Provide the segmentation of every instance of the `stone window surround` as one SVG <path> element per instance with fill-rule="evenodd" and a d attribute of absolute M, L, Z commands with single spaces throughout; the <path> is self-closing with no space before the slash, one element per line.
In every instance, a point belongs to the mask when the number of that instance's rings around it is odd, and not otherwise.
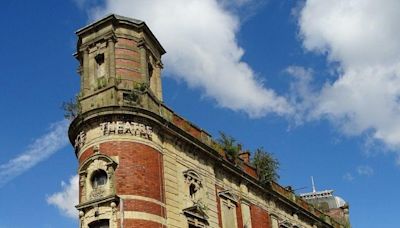
<path fill-rule="evenodd" d="M 116 194 L 115 193 L 114 178 L 114 173 L 116 169 L 118 164 L 111 158 L 98 152 L 98 148 L 95 148 L 95 154 L 90 157 L 83 163 L 79 169 L 80 183 L 81 193 L 81 197 L 80 203 L 84 203 L 92 200 L 95 198 L 101 198 Z M 93 188 L 92 183 L 92 177 L 94 173 L 99 170 L 103 170 L 107 175 L 108 180 L 105 185 L 100 186 L 96 188 Z M 93 192 L 97 190 L 97 193 Z"/>

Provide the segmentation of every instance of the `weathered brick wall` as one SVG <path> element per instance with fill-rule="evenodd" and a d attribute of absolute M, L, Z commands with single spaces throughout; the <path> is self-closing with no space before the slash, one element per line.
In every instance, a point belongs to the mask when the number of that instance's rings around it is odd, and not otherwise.
<path fill-rule="evenodd" d="M 240 203 L 237 203 L 236 208 L 236 210 L 237 224 L 239 228 L 243 227 L 242 211 L 241 208 Z"/>
<path fill-rule="evenodd" d="M 125 219 L 124 222 L 124 228 L 128 228 L 132 227 L 139 228 L 167 228 L 167 226 L 159 224 L 159 223 L 154 222 L 146 220 L 134 219 Z M 118 221 L 118 228 L 120 228 L 120 221 Z"/>
<path fill-rule="evenodd" d="M 129 80 L 136 80 L 140 79 L 141 75 L 140 53 L 138 53 L 137 42 L 129 39 L 118 38 L 115 48 L 115 54 L 116 72 L 117 78 Z"/>
<path fill-rule="evenodd" d="M 217 186 L 215 186 L 216 192 L 217 209 L 218 217 L 218 223 L 221 228 L 222 226 L 222 215 L 221 208 L 220 197 L 218 196 L 218 192 L 222 190 L 222 189 Z"/>
<path fill-rule="evenodd" d="M 133 200 L 128 199 L 124 200 L 124 211 L 136 211 L 148 213 L 156 215 L 163 217 L 165 217 L 166 213 L 165 212 L 165 207 L 160 205 L 153 202 L 146 201 L 142 200 Z"/>
<path fill-rule="evenodd" d="M 141 212 L 160 217 L 161 220 L 166 218 L 164 190 L 163 169 L 163 158 L 161 153 L 155 149 L 147 145 L 141 143 L 124 141 L 110 141 L 101 143 L 99 149 L 99 154 L 104 154 L 110 157 L 118 157 L 119 164 L 115 172 L 115 182 L 116 194 L 121 197 L 127 199 L 123 199 L 124 213 L 129 214 L 128 212 Z M 124 217 L 124 227 L 163 227 L 163 224 L 155 221 L 149 221 L 152 219 L 146 219 L 142 220 L 135 218 L 130 218 L 126 214 Z M 93 150 L 91 146 L 87 151 L 82 152 L 79 160 L 81 165 L 93 154 Z"/>
<path fill-rule="evenodd" d="M 250 208 L 251 217 L 252 225 L 253 228 L 271 228 L 270 216 L 269 216 L 268 212 L 255 205 L 251 205 Z"/>

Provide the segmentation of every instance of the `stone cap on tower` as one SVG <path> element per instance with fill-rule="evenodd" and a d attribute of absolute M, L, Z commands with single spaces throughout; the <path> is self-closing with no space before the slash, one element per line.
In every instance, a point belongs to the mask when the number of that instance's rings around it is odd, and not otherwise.
<path fill-rule="evenodd" d="M 82 41 L 81 39 L 85 34 L 94 32 L 93 31 L 93 30 L 97 30 L 103 25 L 110 23 L 110 22 L 115 25 L 118 24 L 131 26 L 144 31 L 154 43 L 157 47 L 159 50 L 161 55 L 167 53 L 150 29 L 146 24 L 144 21 L 115 14 L 109 14 L 104 17 L 84 27 L 79 29 L 75 32 L 78 37 L 79 37 L 78 46 L 79 47 Z"/>

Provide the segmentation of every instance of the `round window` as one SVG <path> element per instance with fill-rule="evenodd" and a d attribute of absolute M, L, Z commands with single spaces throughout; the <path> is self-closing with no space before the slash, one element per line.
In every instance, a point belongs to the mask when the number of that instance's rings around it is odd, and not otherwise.
<path fill-rule="evenodd" d="M 99 169 L 99 170 L 94 171 L 92 175 L 92 179 L 91 180 L 93 188 L 97 188 L 98 187 L 106 184 L 107 182 L 107 173 L 103 170 Z"/>

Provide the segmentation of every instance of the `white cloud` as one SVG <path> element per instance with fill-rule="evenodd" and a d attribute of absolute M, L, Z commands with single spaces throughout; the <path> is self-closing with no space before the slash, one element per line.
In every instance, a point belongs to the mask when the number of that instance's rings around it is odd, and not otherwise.
<path fill-rule="evenodd" d="M 253 1 L 245 0 L 237 0 L 225 9 L 226 1 L 208 0 L 110 0 L 106 0 L 104 7 L 90 8 L 93 18 L 99 18 L 110 12 L 144 20 L 152 30 L 168 52 L 164 57 L 165 69 L 172 77 L 186 81 L 191 88 L 199 88 L 203 91 L 205 96 L 214 99 L 219 106 L 238 111 L 243 111 L 253 117 L 260 117 L 272 112 L 282 116 L 293 111 L 284 97 L 277 95 L 272 89 L 266 88 L 262 82 L 248 64 L 242 61 L 244 50 L 238 45 L 236 36 L 240 25 L 238 16 L 234 14 L 234 10 L 227 10 L 233 6 L 239 7 Z"/>
<path fill-rule="evenodd" d="M 32 144 L 28 146 L 27 150 L 18 156 L 14 158 L 3 164 L 0 164 L 0 188 L 9 181 L 31 168 L 40 162 L 46 159 L 51 155 L 62 148 L 68 144 L 68 139 L 66 134 L 68 125 L 68 121 L 64 120 L 50 125 L 50 132 L 36 139 Z"/>
<path fill-rule="evenodd" d="M 296 111 L 293 115 L 296 122 L 296 124 L 302 124 L 303 120 L 311 108 L 313 108 L 315 104 L 316 91 L 313 89 L 311 84 L 313 80 L 313 74 L 314 74 L 313 70 L 309 68 L 307 69 L 303 67 L 299 66 L 290 66 L 285 69 L 286 73 L 293 77 L 293 79 L 290 85 L 290 101 L 293 107 L 295 107 Z"/>
<path fill-rule="evenodd" d="M 351 135 L 358 135 L 367 134 L 374 139 L 382 142 L 391 149 L 400 149 L 400 107 L 399 103 L 400 91 L 400 27 L 398 23 L 400 19 L 400 1 L 394 0 L 377 1 L 373 0 L 307 0 L 299 14 L 300 37 L 306 50 L 326 55 L 329 62 L 334 62 L 337 67 L 338 77 L 332 82 L 327 82 L 313 100 L 313 105 L 310 109 L 309 117 L 317 119 L 322 118 L 329 119 L 345 133 Z"/>
<path fill-rule="evenodd" d="M 76 208 L 75 207 L 78 203 L 79 179 L 78 175 L 74 175 L 76 176 L 71 177 L 68 184 L 63 181 L 61 183 L 62 191 L 58 192 L 55 193 L 48 197 L 47 198 L 47 203 L 56 206 L 62 213 L 64 215 L 71 218 L 77 219 L 78 217 L 78 212 Z"/>
<path fill-rule="evenodd" d="M 360 165 L 362 166 L 358 166 L 357 169 L 357 173 L 361 176 L 371 176 L 375 173 L 374 172 L 373 168 L 367 165 Z"/>
<path fill-rule="evenodd" d="M 347 172 L 342 176 L 343 180 L 351 182 L 352 181 L 356 179 L 356 175 L 357 177 L 364 176 L 372 176 L 374 173 L 374 169 L 371 167 L 367 165 L 358 165 L 353 172 Z M 354 172 L 354 176 L 353 174 Z"/>
<path fill-rule="evenodd" d="M 343 175 L 343 179 L 350 182 L 354 180 L 355 179 L 353 175 L 349 172 L 348 172 Z"/>

